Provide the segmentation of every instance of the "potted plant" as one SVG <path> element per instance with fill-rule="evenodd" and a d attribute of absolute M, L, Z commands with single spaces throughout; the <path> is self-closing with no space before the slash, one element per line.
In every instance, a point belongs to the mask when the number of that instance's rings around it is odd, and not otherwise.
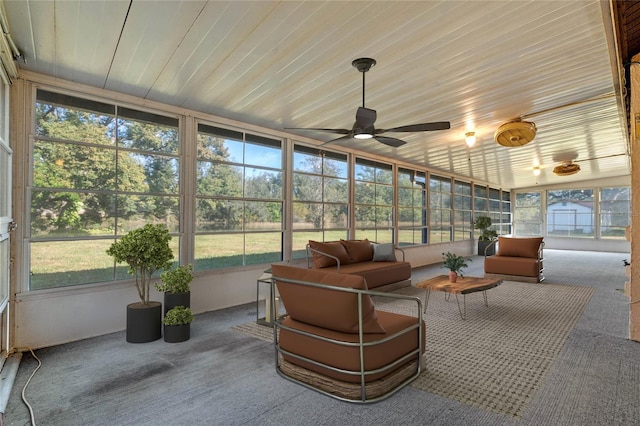
<path fill-rule="evenodd" d="M 449 278 L 450 282 L 456 283 L 458 275 L 464 278 L 463 272 L 463 268 L 468 267 L 467 261 L 472 263 L 472 259 L 466 259 L 462 256 L 460 256 L 450 252 L 442 253 L 443 257 L 443 267 L 449 269 Z"/>
<path fill-rule="evenodd" d="M 164 328 L 164 341 L 170 343 L 176 343 L 189 340 L 190 336 L 190 324 L 193 320 L 194 317 L 190 308 L 183 306 L 175 306 L 167 312 L 163 320 Z"/>
<path fill-rule="evenodd" d="M 172 270 L 164 271 L 160 276 L 160 282 L 155 284 L 155 288 L 159 291 L 164 293 L 164 314 L 175 306 L 181 306 L 190 307 L 190 283 L 193 278 L 191 273 L 193 268 L 191 264 L 187 265 L 181 265 Z"/>
<path fill-rule="evenodd" d="M 157 270 L 169 268 L 174 257 L 169 245 L 171 237 L 167 228 L 163 225 L 156 225 L 148 224 L 143 227 L 130 232 L 113 243 L 106 252 L 115 259 L 117 263 L 126 262 L 129 266 L 128 273 L 135 276 L 135 281 L 140 301 L 127 305 L 126 337 L 128 342 L 135 343 L 143 343 L 159 339 L 161 335 L 162 303 L 149 300 L 150 283 L 153 275 Z"/>
<path fill-rule="evenodd" d="M 497 233 L 495 230 L 489 229 L 492 225 L 492 221 L 490 217 L 486 216 L 479 216 L 474 223 L 474 228 L 482 231 L 478 241 L 478 255 L 484 256 L 485 254 L 491 256 L 495 254 L 495 244 L 491 244 L 497 239 Z"/>

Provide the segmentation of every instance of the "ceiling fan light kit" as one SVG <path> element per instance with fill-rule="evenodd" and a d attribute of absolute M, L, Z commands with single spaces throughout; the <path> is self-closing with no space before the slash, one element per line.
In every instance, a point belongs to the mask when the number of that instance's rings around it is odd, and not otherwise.
<path fill-rule="evenodd" d="M 309 128 L 284 128 L 290 130 L 309 130 L 344 135 L 340 137 L 321 144 L 321 146 L 336 142 L 354 139 L 360 140 L 373 139 L 383 144 L 393 147 L 398 147 L 407 143 L 403 140 L 387 136 L 380 136 L 381 134 L 389 132 L 421 132 L 428 131 L 445 130 L 450 128 L 450 122 L 436 122 L 407 125 L 385 129 L 376 129 L 374 126 L 377 116 L 376 110 L 370 109 L 365 107 L 365 73 L 369 71 L 377 62 L 371 58 L 359 58 L 352 61 L 352 66 L 362 73 L 362 106 L 357 109 L 355 122 L 351 129 Z"/>
<path fill-rule="evenodd" d="M 467 132 L 465 135 L 465 143 L 469 146 L 467 147 L 471 147 L 475 145 L 476 139 L 475 132 Z"/>
<path fill-rule="evenodd" d="M 502 124 L 496 131 L 494 135 L 495 141 L 499 144 L 506 147 L 517 147 L 526 145 L 534 139 L 537 131 L 535 123 L 518 120 Z"/>
<path fill-rule="evenodd" d="M 571 161 L 567 161 L 562 163 L 563 164 L 557 166 L 553 169 L 553 173 L 559 176 L 567 176 L 575 174 L 580 171 L 580 165 L 576 164 Z"/>

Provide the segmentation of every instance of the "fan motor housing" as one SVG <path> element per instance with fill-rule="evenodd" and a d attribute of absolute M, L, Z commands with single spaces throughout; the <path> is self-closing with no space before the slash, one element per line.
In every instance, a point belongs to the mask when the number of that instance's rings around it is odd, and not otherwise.
<path fill-rule="evenodd" d="M 516 147 L 525 145 L 532 141 L 535 138 L 537 130 L 535 124 L 531 122 L 519 121 L 514 121 L 502 125 L 495 131 L 494 138 L 497 143 L 503 146 L 510 147 Z"/>
<path fill-rule="evenodd" d="M 553 173 L 559 176 L 567 176 L 575 174 L 580 171 L 580 166 L 572 162 L 563 162 L 562 164 L 557 166 L 553 169 Z"/>

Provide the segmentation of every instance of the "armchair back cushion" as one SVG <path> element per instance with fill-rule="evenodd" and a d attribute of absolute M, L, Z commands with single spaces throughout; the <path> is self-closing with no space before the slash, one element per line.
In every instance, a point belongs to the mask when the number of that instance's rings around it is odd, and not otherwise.
<path fill-rule="evenodd" d="M 320 242 L 309 240 L 309 248 L 321 251 L 339 259 L 341 265 L 352 263 L 344 245 L 340 241 L 334 242 Z M 336 260 L 330 257 L 323 255 L 312 250 L 312 259 L 315 268 L 322 268 L 337 265 Z"/>
<path fill-rule="evenodd" d="M 497 255 L 500 256 L 534 258 L 538 258 L 540 245 L 543 241 L 543 237 L 524 238 L 520 238 L 498 237 L 498 250 Z"/>
<path fill-rule="evenodd" d="M 347 252 L 349 256 L 352 263 L 364 262 L 371 261 L 373 257 L 373 248 L 370 241 L 367 239 L 362 240 L 340 240 Z"/>
<path fill-rule="evenodd" d="M 346 333 L 359 333 L 357 294 L 290 283 L 276 280 L 277 287 L 288 314 L 294 320 L 323 328 Z M 325 284 L 340 287 L 367 290 L 366 281 L 362 276 L 343 274 L 315 269 L 306 269 L 282 265 L 272 265 L 272 273 L 274 277 Z M 373 302 L 369 295 L 362 295 L 363 333 L 385 333 L 385 329 L 379 323 Z"/>

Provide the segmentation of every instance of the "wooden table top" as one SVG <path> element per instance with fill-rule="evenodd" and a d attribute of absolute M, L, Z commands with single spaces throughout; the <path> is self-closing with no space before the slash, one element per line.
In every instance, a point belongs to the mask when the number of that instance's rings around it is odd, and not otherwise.
<path fill-rule="evenodd" d="M 440 275 L 430 279 L 420 282 L 415 285 L 418 288 L 437 291 L 442 291 L 451 293 L 466 294 L 480 291 L 484 291 L 495 287 L 501 284 L 503 280 L 497 279 L 483 278 L 466 276 L 465 278 L 458 276 L 456 283 L 450 282 L 448 275 Z"/>

